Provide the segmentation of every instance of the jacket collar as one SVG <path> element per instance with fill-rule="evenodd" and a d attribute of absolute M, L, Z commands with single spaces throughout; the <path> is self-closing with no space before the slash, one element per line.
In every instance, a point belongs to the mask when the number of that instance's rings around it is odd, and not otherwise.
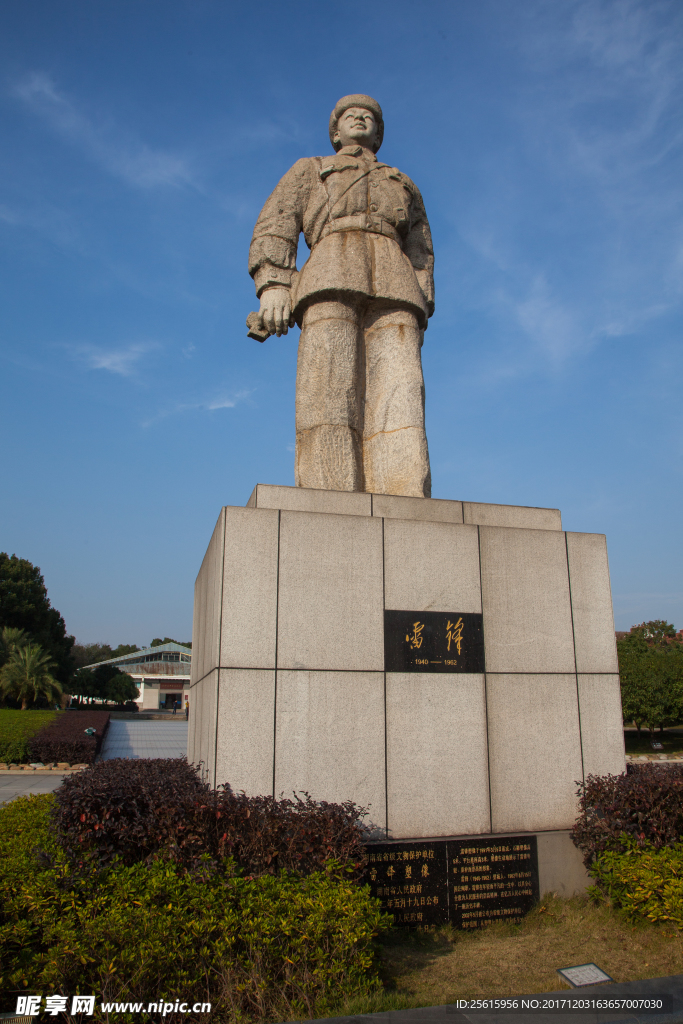
<path fill-rule="evenodd" d="M 321 163 L 320 176 L 323 181 L 332 173 L 347 170 L 356 170 L 368 166 L 369 156 L 373 157 L 371 166 L 381 167 L 387 165 L 380 164 L 374 154 L 367 154 L 362 147 L 349 145 L 341 149 L 337 154 L 323 157 Z"/>
<path fill-rule="evenodd" d="M 366 159 L 370 159 L 375 162 L 377 162 L 377 157 L 373 154 L 368 154 L 360 145 L 348 145 L 340 149 L 337 154 L 337 157 L 358 157 L 362 155 Z"/>

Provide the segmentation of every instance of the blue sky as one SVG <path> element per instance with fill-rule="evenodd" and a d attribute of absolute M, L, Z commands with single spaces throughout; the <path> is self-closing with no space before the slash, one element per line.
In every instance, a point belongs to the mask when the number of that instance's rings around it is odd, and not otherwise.
<path fill-rule="evenodd" d="M 386 131 L 381 157 L 414 178 L 424 195 L 436 252 L 436 308 L 423 349 L 434 497 L 562 508 L 565 529 L 607 534 L 617 629 L 660 616 L 683 626 L 681 374 L 683 262 L 683 8 L 678 0 L 418 0 L 238 4 L 224 0 L 7 0 L 0 9 L 0 350 L 3 487 L 0 492 L 0 548 L 41 566 L 52 600 L 79 641 L 147 643 L 155 635 L 190 638 L 194 579 L 222 504 L 244 505 L 256 482 L 293 484 L 294 388 L 298 329 L 261 345 L 246 338 L 245 316 L 257 306 L 245 261 L 254 220 L 277 180 L 298 157 L 330 152 L 326 122 L 339 95 L 369 92 L 384 106 Z"/>

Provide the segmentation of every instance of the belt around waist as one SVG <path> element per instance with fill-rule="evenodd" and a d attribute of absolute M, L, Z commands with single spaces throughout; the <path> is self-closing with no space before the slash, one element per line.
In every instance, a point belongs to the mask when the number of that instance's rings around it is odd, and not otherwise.
<path fill-rule="evenodd" d="M 360 230 L 383 235 L 391 238 L 400 245 L 402 241 L 397 230 L 390 224 L 381 218 L 370 214 L 360 214 L 341 217 L 330 221 L 323 230 L 322 237 L 334 232 L 341 231 Z"/>

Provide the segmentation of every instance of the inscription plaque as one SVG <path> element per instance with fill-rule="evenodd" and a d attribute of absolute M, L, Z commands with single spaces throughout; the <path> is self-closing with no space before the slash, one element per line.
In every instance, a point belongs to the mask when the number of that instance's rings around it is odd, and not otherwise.
<path fill-rule="evenodd" d="M 450 919 L 454 926 L 465 929 L 480 927 L 497 920 L 518 923 L 539 898 L 537 847 L 536 836 L 522 837 L 517 836 L 498 839 L 454 840 L 448 842 L 450 897 Z"/>
<path fill-rule="evenodd" d="M 408 611 L 384 610 L 385 671 L 400 672 L 453 672 L 484 673 L 483 615 L 476 613 L 414 612 Z"/>
<path fill-rule="evenodd" d="M 369 863 L 367 877 L 373 895 L 381 899 L 383 911 L 393 914 L 395 925 L 418 927 L 428 927 L 448 923 L 448 869 L 446 844 L 442 842 L 425 842 L 415 841 L 408 843 L 373 843 L 367 847 Z"/>
<path fill-rule="evenodd" d="M 539 898 L 537 844 L 536 835 L 494 838 L 373 843 L 367 845 L 368 861 L 367 879 L 373 895 L 381 900 L 383 911 L 393 914 L 395 925 L 422 928 L 433 927 L 450 921 L 455 927 L 463 929 L 481 928 L 499 920 L 518 923 Z"/>

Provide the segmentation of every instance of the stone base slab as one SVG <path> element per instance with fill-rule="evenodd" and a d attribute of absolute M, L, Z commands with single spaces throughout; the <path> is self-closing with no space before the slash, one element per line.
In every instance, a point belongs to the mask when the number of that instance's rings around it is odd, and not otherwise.
<path fill-rule="evenodd" d="M 550 835 L 570 828 L 576 818 L 576 785 L 589 774 L 621 773 L 625 768 L 619 685 L 605 536 L 563 532 L 558 510 L 258 485 L 245 508 L 223 508 L 196 582 L 188 758 L 203 764 L 207 780 L 250 794 L 308 792 L 317 800 L 353 800 L 367 808 L 378 835 L 399 839 L 526 832 Z M 386 610 L 483 616 L 484 672 L 385 671 L 384 614 Z"/>

